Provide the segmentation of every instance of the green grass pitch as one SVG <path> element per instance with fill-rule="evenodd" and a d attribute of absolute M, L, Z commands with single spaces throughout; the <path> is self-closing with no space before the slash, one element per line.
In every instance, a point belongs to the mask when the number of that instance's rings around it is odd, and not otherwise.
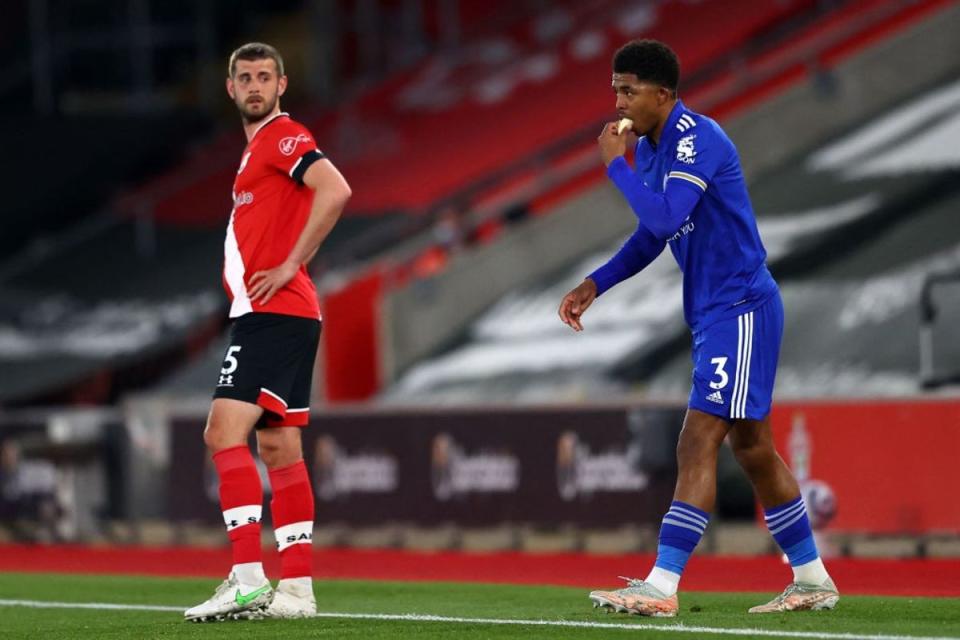
<path fill-rule="evenodd" d="M 960 599 L 843 596 L 835 611 L 758 616 L 745 613 L 748 607 L 768 599 L 775 594 L 726 594 L 681 592 L 681 615 L 674 619 L 646 619 L 592 609 L 584 589 L 480 584 L 342 581 L 319 581 L 315 584 L 319 611 L 332 615 L 309 620 L 232 622 L 199 624 L 184 622 L 179 611 L 48 608 L 10 604 L 15 600 L 35 603 L 92 603 L 181 608 L 194 605 L 212 594 L 216 580 L 35 574 L 0 574 L 0 638 L 128 639 L 133 638 L 362 638 L 366 640 L 409 638 L 497 639 L 502 638 L 639 638 L 648 639 L 788 637 L 844 640 L 857 637 L 900 639 L 922 637 L 960 638 Z M 374 615 L 416 614 L 438 616 L 440 620 L 374 618 Z M 560 626 L 572 622 L 583 626 Z"/>

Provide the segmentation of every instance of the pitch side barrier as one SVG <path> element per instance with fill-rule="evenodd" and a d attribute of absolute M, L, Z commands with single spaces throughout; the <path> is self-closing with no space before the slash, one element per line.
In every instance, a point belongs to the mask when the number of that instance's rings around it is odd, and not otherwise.
<path fill-rule="evenodd" d="M 960 398 L 926 398 L 919 396 L 909 398 L 814 400 L 776 403 L 770 418 L 778 450 L 802 484 L 814 480 L 829 487 L 835 499 L 835 514 L 828 526 L 828 531 L 911 537 L 929 536 L 953 539 L 960 535 L 960 502 L 956 498 L 956 489 L 960 484 L 960 468 L 957 464 L 957 453 L 960 449 Z"/>
<path fill-rule="evenodd" d="M 340 409 L 317 414 L 304 432 L 305 456 L 314 484 L 318 522 L 363 526 L 386 524 L 483 526 L 512 524 L 548 527 L 612 528 L 627 524 L 656 525 L 670 501 L 676 474 L 674 452 L 685 408 L 680 404 L 510 408 L 498 407 L 431 409 Z M 960 503 L 954 497 L 960 478 L 955 452 L 960 451 L 960 398 L 915 398 L 782 401 L 776 404 L 770 418 L 778 450 L 802 483 L 812 481 L 828 486 L 836 507 L 828 528 L 831 532 L 888 536 L 960 536 Z M 201 441 L 202 416 L 171 418 L 169 440 L 171 463 L 166 475 L 169 519 L 176 524 L 197 523 L 220 524 L 216 478 Z M 731 495 L 734 486 L 721 487 L 721 497 Z"/>
<path fill-rule="evenodd" d="M 492 408 L 429 410 L 336 411 L 316 416 L 304 433 L 304 453 L 314 484 L 318 521 L 364 526 L 394 522 L 429 526 L 445 524 L 485 526 L 513 523 L 540 526 L 571 525 L 605 527 L 639 523 L 657 523 L 670 501 L 676 477 L 675 447 L 684 412 L 683 406 L 613 406 L 586 408 Z M 220 517 L 215 474 L 199 436 L 202 426 L 196 419 L 176 419 L 171 426 L 172 465 L 169 475 L 169 513 L 173 522 L 217 522 Z"/>
<path fill-rule="evenodd" d="M 952 370 L 938 373 L 935 366 L 935 329 L 937 318 L 941 313 L 944 302 L 939 306 L 935 303 L 934 294 L 935 289 L 950 286 L 954 287 L 953 294 L 960 285 L 960 270 L 955 271 L 930 273 L 926 276 L 921 289 L 919 302 L 920 314 L 919 340 L 920 374 L 920 382 L 924 389 L 933 389 L 950 384 L 960 384 L 960 370 L 954 366 Z"/>

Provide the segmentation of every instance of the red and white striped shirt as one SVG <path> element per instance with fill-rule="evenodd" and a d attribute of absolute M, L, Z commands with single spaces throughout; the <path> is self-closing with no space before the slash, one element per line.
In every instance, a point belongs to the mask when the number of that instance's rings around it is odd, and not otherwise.
<path fill-rule="evenodd" d="M 308 130 L 285 113 L 279 113 L 261 124 L 244 150 L 233 188 L 233 205 L 224 246 L 223 284 L 231 302 L 230 317 L 235 318 L 251 312 L 265 312 L 320 319 L 321 315 L 316 288 L 302 264 L 296 275 L 265 304 L 250 301 L 247 291 L 248 280 L 256 272 L 277 267 L 286 260 L 306 224 L 314 196 L 314 190 L 302 184 L 303 175 L 309 165 L 323 157 Z"/>

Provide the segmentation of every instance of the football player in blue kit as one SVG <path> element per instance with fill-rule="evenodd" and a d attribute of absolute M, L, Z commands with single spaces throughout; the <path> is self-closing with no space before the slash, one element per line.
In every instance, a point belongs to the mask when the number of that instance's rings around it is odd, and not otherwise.
<path fill-rule="evenodd" d="M 616 122 L 607 124 L 598 139 L 600 154 L 609 176 L 637 216 L 637 228 L 614 256 L 564 297 L 559 309 L 560 318 L 576 331 L 583 331 L 581 317 L 594 300 L 616 284 L 640 272 L 668 246 L 682 271 L 684 315 L 692 333 L 693 376 L 688 409 L 677 447 L 678 477 L 673 500 L 662 522 L 655 565 L 644 580 L 629 579 L 626 588 L 590 593 L 594 605 L 642 615 L 675 616 L 679 610 L 676 593 L 685 564 L 704 532 L 715 502 L 717 458 L 721 443 L 728 437 L 736 458 L 748 476 L 764 510 L 767 526 L 793 567 L 794 579 L 784 592 L 769 603 L 751 608 L 752 613 L 832 609 L 840 597 L 819 556 L 796 479 L 775 450 L 769 415 L 785 314 L 778 288 L 765 263 L 766 253 L 760 238 L 735 146 L 714 120 L 692 111 L 678 98 L 679 60 L 669 46 L 654 40 L 636 40 L 625 45 L 614 55 L 612 83 L 619 118 L 632 120 L 621 133 Z M 635 148 L 633 168 L 624 156 L 629 145 Z"/>

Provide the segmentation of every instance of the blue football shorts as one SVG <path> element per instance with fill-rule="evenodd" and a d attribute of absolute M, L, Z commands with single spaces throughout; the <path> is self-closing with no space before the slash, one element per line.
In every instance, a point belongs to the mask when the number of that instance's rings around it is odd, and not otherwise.
<path fill-rule="evenodd" d="M 763 420 L 770 411 L 784 323 L 784 313 L 782 300 L 778 292 L 765 300 L 759 307 L 731 318 L 719 321 L 693 334 L 693 364 L 692 387 L 688 404 L 690 408 L 721 417 L 730 421 L 741 419 Z"/>

